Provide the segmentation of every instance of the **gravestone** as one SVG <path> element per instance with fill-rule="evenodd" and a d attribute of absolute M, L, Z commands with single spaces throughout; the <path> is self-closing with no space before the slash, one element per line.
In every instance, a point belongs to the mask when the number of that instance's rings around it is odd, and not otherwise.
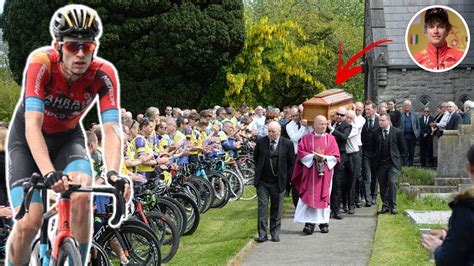
<path fill-rule="evenodd" d="M 446 211 L 441 211 L 421 210 L 406 210 L 405 212 L 409 217 L 412 222 L 416 224 L 437 225 L 447 225 L 452 212 L 450 211 L 452 210 Z"/>
<path fill-rule="evenodd" d="M 467 171 L 466 164 L 466 155 L 469 148 L 474 142 L 474 122 L 469 125 L 460 125 L 458 130 L 445 130 L 442 137 L 439 138 L 438 143 L 438 155 L 437 174 L 437 178 L 444 179 L 449 178 L 458 179 L 460 178 L 465 179 L 467 183 L 469 178 Z M 471 121 L 474 121 L 474 112 L 471 115 Z"/>

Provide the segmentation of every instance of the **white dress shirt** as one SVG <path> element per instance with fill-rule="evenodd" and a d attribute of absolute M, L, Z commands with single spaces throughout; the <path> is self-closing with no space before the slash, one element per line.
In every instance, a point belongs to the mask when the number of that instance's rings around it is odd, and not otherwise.
<path fill-rule="evenodd" d="M 298 124 L 292 120 L 292 121 L 287 124 L 286 126 L 286 130 L 289 137 L 292 142 L 293 142 L 295 154 L 297 153 L 297 148 L 299 140 L 306 134 L 311 132 L 312 131 L 312 127 L 308 127 L 302 126 L 298 129 Z"/>
<path fill-rule="evenodd" d="M 360 136 L 361 128 L 363 127 L 358 128 L 358 126 L 354 120 L 351 124 L 352 128 L 350 133 L 348 137 L 345 145 L 346 151 L 347 154 L 354 153 L 359 151 L 359 146 L 357 140 L 358 137 L 360 140 Z"/>
<path fill-rule="evenodd" d="M 356 116 L 354 120 L 354 122 L 356 125 L 359 131 L 358 133 L 355 141 L 358 146 L 362 146 L 361 135 L 361 133 L 362 129 L 366 122 L 366 119 L 362 116 Z"/>

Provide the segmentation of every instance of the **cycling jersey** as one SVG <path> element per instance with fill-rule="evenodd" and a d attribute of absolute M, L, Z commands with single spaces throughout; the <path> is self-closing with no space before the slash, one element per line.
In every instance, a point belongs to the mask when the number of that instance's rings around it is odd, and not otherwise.
<path fill-rule="evenodd" d="M 85 112 L 98 96 L 102 123 L 119 122 L 118 90 L 119 86 L 116 73 L 112 64 L 100 58 L 94 58 L 86 72 L 81 75 L 78 80 L 71 82 L 66 79 L 61 72 L 60 57 L 57 51 L 49 46 L 37 50 L 30 55 L 25 71 L 23 86 L 24 90 L 12 122 L 9 133 L 8 148 L 9 161 L 8 168 L 10 192 L 13 207 L 19 206 L 23 197 L 23 190 L 21 186 L 21 180 L 29 177 L 35 172 L 39 172 L 38 168 L 27 143 L 25 133 L 25 112 L 43 112 L 42 130 L 50 158 L 56 170 L 62 170 L 66 173 L 73 172 L 79 172 L 93 177 L 91 163 L 86 151 L 84 135 L 79 123 Z M 39 191 L 33 195 L 33 202 L 40 202 Z"/>
<path fill-rule="evenodd" d="M 462 58 L 464 52 L 458 50 L 450 47 L 445 43 L 445 45 L 439 48 L 436 47 L 431 44 L 428 44 L 426 49 L 416 54 L 415 57 L 416 61 L 427 68 L 437 70 L 441 70 L 452 67 L 454 65 Z"/>
<path fill-rule="evenodd" d="M 135 137 L 133 141 L 135 152 L 135 159 L 139 158 L 143 155 L 148 156 L 153 153 L 153 147 L 151 143 L 149 142 L 145 136 L 139 134 Z M 139 173 L 154 172 L 154 166 L 144 165 L 140 164 L 136 168 Z"/>
<path fill-rule="evenodd" d="M 47 134 L 62 132 L 74 129 L 78 124 L 84 113 L 95 99 L 97 94 L 99 97 L 99 101 L 102 123 L 113 122 L 119 122 L 118 97 L 117 93 L 118 83 L 117 76 L 112 65 L 108 62 L 99 58 L 95 58 L 91 63 L 87 71 L 77 80 L 72 83 L 65 79 L 61 72 L 60 59 L 59 53 L 54 49 L 49 48 L 36 51 L 31 56 L 26 70 L 24 86 L 25 86 L 22 104 L 18 110 L 18 114 L 24 111 L 35 111 L 44 113 L 44 119 L 42 129 Z"/>

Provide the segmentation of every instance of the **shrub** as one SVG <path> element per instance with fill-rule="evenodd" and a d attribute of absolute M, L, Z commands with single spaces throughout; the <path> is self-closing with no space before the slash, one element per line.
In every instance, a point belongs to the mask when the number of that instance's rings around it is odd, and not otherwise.
<path fill-rule="evenodd" d="M 10 122 L 12 114 L 16 104 L 20 95 L 20 86 L 15 82 L 11 73 L 7 68 L 0 68 L 0 121 Z"/>

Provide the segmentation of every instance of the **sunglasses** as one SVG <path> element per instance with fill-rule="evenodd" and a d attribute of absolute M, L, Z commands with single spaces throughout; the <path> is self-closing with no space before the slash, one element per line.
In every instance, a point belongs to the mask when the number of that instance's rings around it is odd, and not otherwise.
<path fill-rule="evenodd" d="M 59 42 L 59 43 L 63 48 L 69 52 L 76 54 L 77 53 L 82 49 L 85 54 L 91 53 L 96 49 L 97 45 L 95 42 L 76 42 L 69 41 L 65 42 Z"/>
<path fill-rule="evenodd" d="M 344 117 L 346 115 L 344 114 L 336 113 L 337 116 Z"/>

